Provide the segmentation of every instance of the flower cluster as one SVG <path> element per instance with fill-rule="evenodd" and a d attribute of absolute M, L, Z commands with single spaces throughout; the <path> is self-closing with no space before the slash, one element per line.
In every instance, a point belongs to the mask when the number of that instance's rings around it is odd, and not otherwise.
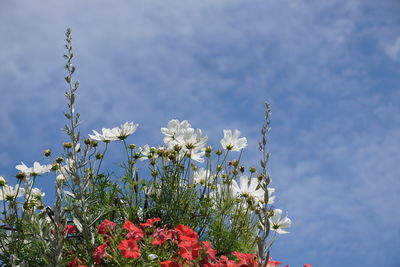
<path fill-rule="evenodd" d="M 66 266 L 92 266 L 96 265 L 115 266 L 229 266 L 275 266 L 279 264 L 267 258 L 277 234 L 288 234 L 287 228 L 291 226 L 291 221 L 286 215 L 282 218 L 282 210 L 271 206 L 275 203 L 274 188 L 270 187 L 271 179 L 266 169 L 269 156 L 266 148 L 270 106 L 266 105 L 265 123 L 262 128 L 262 137 L 259 148 L 262 155 L 259 167 L 244 165 L 241 160 L 248 141 L 238 130 L 224 130 L 218 146 L 214 147 L 207 144 L 208 138 L 200 129 L 195 128 L 186 120 L 171 119 L 165 127 L 161 128 L 164 144 L 156 146 L 129 144 L 126 140 L 139 128 L 137 123 L 127 122 L 113 128 L 103 128 L 100 133 L 95 130 L 84 139 L 79 131 L 80 115 L 75 109 L 76 92 L 80 82 L 72 82 L 74 73 L 71 31 L 66 31 L 66 80 L 68 88 L 65 94 L 68 101 L 67 110 L 64 114 L 68 122 L 64 128 L 69 140 L 60 147 L 63 152 L 54 153 L 48 148 L 42 154 L 50 161 L 43 165 L 35 161 L 31 168 L 21 162 L 17 167 L 16 184 L 0 176 L 0 202 L 2 209 L 0 216 L 0 261 L 7 266 Z M 54 202 L 51 206 L 44 202 L 45 193 L 36 186 L 42 175 L 52 175 L 54 180 Z M 122 146 L 124 159 L 109 170 L 107 164 L 102 164 L 107 158 L 107 148 L 112 145 Z"/>
<path fill-rule="evenodd" d="M 123 227 L 125 233 L 118 230 L 115 223 L 106 219 L 97 227 L 97 231 L 104 243 L 98 246 L 93 253 L 93 258 L 96 265 L 105 264 L 120 264 L 133 265 L 137 264 L 167 267 L 201 266 L 208 267 L 243 267 L 260 266 L 256 254 L 242 253 L 235 251 L 228 255 L 221 255 L 212 246 L 209 241 L 200 241 L 197 233 L 189 227 L 181 224 L 172 229 L 167 226 L 161 227 L 155 227 L 155 224 L 160 222 L 160 218 L 152 218 L 143 223 L 140 223 L 138 227 L 129 220 L 125 220 Z M 83 266 L 84 261 L 75 256 L 71 256 L 74 258 L 68 263 L 68 266 Z M 281 265 L 279 261 L 273 261 L 270 259 L 267 266 L 270 267 Z M 123 237 L 122 241 L 119 237 Z"/>

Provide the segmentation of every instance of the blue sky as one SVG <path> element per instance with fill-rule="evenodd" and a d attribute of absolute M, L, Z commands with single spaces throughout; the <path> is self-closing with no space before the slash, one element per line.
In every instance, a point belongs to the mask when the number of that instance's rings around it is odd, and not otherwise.
<path fill-rule="evenodd" d="M 291 234 L 280 237 L 271 249 L 274 258 L 296 267 L 307 261 L 317 267 L 352 266 L 400 266 L 400 215 L 398 205 L 400 201 L 400 48 L 400 2 L 395 0 L 377 1 L 368 0 L 328 1 L 271 0 L 255 1 L 222 0 L 218 1 L 39 1 L 2 0 L 0 4 L 0 133 L 0 174 L 10 180 L 15 173 L 14 166 L 22 160 L 29 165 L 36 161 L 44 162 L 42 150 L 49 147 L 56 151 L 66 138 L 60 130 L 64 124 L 62 113 L 65 107 L 63 57 L 64 33 L 67 26 L 73 29 L 76 75 L 81 82 L 77 105 L 83 120 L 81 131 L 84 135 L 93 129 L 116 126 L 126 121 L 134 121 L 141 125 L 130 141 L 142 145 L 146 143 L 157 145 L 163 141 L 159 129 L 173 118 L 189 120 L 194 127 L 202 129 L 214 145 L 218 142 L 224 129 L 239 129 L 248 138 L 249 146 L 244 155 L 248 164 L 258 164 L 257 146 L 265 99 L 271 103 L 273 112 L 269 149 L 271 153 L 270 170 L 277 197 L 276 206 L 288 211 L 293 223 Z M 38 182 L 44 190 L 51 190 L 55 178 L 48 176 Z"/>

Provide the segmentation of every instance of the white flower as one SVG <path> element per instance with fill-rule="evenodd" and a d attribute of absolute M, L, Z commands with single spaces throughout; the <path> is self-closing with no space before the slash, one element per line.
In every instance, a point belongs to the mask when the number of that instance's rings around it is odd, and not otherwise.
<path fill-rule="evenodd" d="M 239 130 L 234 130 L 234 131 L 233 135 L 231 130 L 224 130 L 224 136 L 221 140 L 220 142 L 223 148 L 229 150 L 235 151 L 239 151 L 247 146 L 247 140 L 245 137 L 239 138 L 240 132 Z"/>
<path fill-rule="evenodd" d="M 111 130 L 111 131 L 117 139 L 122 140 L 126 139 L 127 137 L 135 132 L 138 126 L 138 124 L 134 124 L 133 122 L 127 122 L 123 124 L 122 123 L 120 127 L 116 127 L 112 129 Z"/>
<path fill-rule="evenodd" d="M 244 175 L 240 177 L 240 188 L 239 186 L 235 180 L 232 181 L 232 185 L 231 185 L 233 192 L 239 195 L 252 198 L 256 201 L 262 201 L 264 198 L 264 191 L 261 187 L 257 189 L 259 183 L 257 178 L 250 178 Z"/>
<path fill-rule="evenodd" d="M 270 229 L 275 231 L 279 234 L 284 234 L 289 233 L 288 231 L 284 230 L 283 229 L 283 228 L 287 228 L 291 226 L 291 220 L 287 217 L 287 213 L 284 218 L 281 219 L 282 211 L 281 209 L 276 209 L 274 210 L 273 211 L 273 216 L 269 219 L 270 221 Z"/>
<path fill-rule="evenodd" d="M 22 161 L 21 164 L 16 166 L 15 168 L 20 171 L 24 173 L 26 173 L 29 168 L 30 167 L 27 167 Z"/>
<path fill-rule="evenodd" d="M 14 186 L 14 187 L 6 185 L 0 191 L 0 200 L 7 200 L 11 201 L 15 199 L 24 195 L 25 191 L 24 189 L 19 187 L 19 185 Z"/>
<path fill-rule="evenodd" d="M 172 147 L 176 144 L 175 137 L 177 134 L 190 128 L 191 126 L 187 120 L 185 120 L 181 122 L 179 120 L 173 119 L 168 122 L 167 128 L 161 128 L 161 132 L 165 135 L 164 139 L 164 143 L 169 147 L 171 148 Z"/>
<path fill-rule="evenodd" d="M 112 130 L 108 128 L 102 128 L 102 132 L 101 134 L 94 130 L 93 131 L 94 135 L 89 134 L 90 139 L 97 141 L 102 141 L 106 143 L 110 143 L 109 142 L 118 140 L 118 139 Z"/>
<path fill-rule="evenodd" d="M 38 176 L 42 174 L 50 172 L 52 165 L 40 165 L 40 163 L 36 162 L 34 162 L 33 167 L 29 168 L 22 162 L 21 161 L 21 165 L 17 165 L 16 168 L 18 170 L 24 173 L 29 176 Z"/>
<path fill-rule="evenodd" d="M 167 147 L 171 149 L 176 145 L 178 145 L 182 148 L 179 152 L 178 159 L 182 159 L 186 155 L 195 161 L 200 162 L 204 162 L 203 155 L 204 157 L 205 152 L 203 151 L 208 138 L 200 136 L 202 133 L 200 129 L 194 129 L 190 127 L 191 125 L 186 120 L 181 122 L 178 120 L 170 120 L 168 123 L 168 128 L 161 128 L 161 132 L 167 137 L 164 137 L 164 141 Z"/>
<path fill-rule="evenodd" d="M 208 139 L 207 135 L 206 137 L 201 137 L 202 133 L 201 129 L 197 129 L 189 128 L 184 131 L 179 132 L 176 138 L 177 143 L 182 146 L 189 150 L 198 150 L 203 149 Z"/>
<path fill-rule="evenodd" d="M 40 189 L 36 188 L 32 188 L 31 193 L 30 199 L 41 200 L 45 195 L 45 193 L 42 193 Z"/>
<path fill-rule="evenodd" d="M 200 169 L 194 172 L 193 175 L 193 182 L 197 184 L 202 184 L 202 185 L 206 183 L 208 177 L 209 179 L 210 175 L 210 171 L 208 169 L 207 172 L 204 168 L 200 168 Z"/>

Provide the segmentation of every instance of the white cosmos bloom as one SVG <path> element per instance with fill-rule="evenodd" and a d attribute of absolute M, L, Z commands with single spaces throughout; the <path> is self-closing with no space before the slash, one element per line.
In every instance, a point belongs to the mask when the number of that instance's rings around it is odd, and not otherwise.
<path fill-rule="evenodd" d="M 34 176 L 38 176 L 42 174 L 50 172 L 52 165 L 40 165 L 40 163 L 36 162 L 34 162 L 33 167 L 30 168 L 26 166 L 22 161 L 20 166 L 19 164 L 18 166 L 17 164 L 16 169 L 24 173 L 29 176 L 29 175 Z"/>
<path fill-rule="evenodd" d="M 204 148 L 208 138 L 207 136 L 203 137 L 202 138 L 202 133 L 201 129 L 197 129 L 189 128 L 184 131 L 179 132 L 176 138 L 177 143 L 183 147 L 184 147 L 189 150 L 199 150 Z"/>
<path fill-rule="evenodd" d="M 19 185 L 14 186 L 14 187 L 6 185 L 0 191 L 0 200 L 8 200 L 10 201 L 15 199 L 24 195 L 25 191 L 24 189 L 19 187 Z"/>
<path fill-rule="evenodd" d="M 89 134 L 90 139 L 97 141 L 101 141 L 107 143 L 118 140 L 118 139 L 115 134 L 111 129 L 107 128 L 102 128 L 102 132 L 101 134 L 94 130 L 93 131 L 94 135 Z"/>
<path fill-rule="evenodd" d="M 220 142 L 223 148 L 229 150 L 235 151 L 239 151 L 247 146 L 247 140 L 245 137 L 239 138 L 240 134 L 240 130 L 234 130 L 233 135 L 231 130 L 224 130 L 224 136 L 221 140 Z"/>
<path fill-rule="evenodd" d="M 240 187 L 238 184 L 235 180 L 232 180 L 231 188 L 235 194 L 240 195 L 246 197 L 250 197 L 254 199 L 256 201 L 261 201 L 264 199 L 264 195 L 265 191 L 261 188 L 256 189 L 259 183 L 257 178 L 250 178 L 245 175 L 243 175 L 239 178 L 240 182 Z"/>
<path fill-rule="evenodd" d="M 214 177 L 211 175 L 209 170 L 205 170 L 204 168 L 200 168 L 200 169 L 194 172 L 193 175 L 193 182 L 196 184 L 202 184 L 202 185 L 206 183 L 207 181 L 212 182 Z"/>
<path fill-rule="evenodd" d="M 164 143 L 169 147 L 171 148 L 172 147 L 176 144 L 175 137 L 177 134 L 190 128 L 191 127 L 190 123 L 186 120 L 185 120 L 181 122 L 179 120 L 173 119 L 168 122 L 167 128 L 161 128 L 161 132 L 165 135 L 164 139 Z"/>
<path fill-rule="evenodd" d="M 138 127 L 138 124 L 134 124 L 133 122 L 127 122 L 123 124 L 122 123 L 120 127 L 116 127 L 112 129 L 111 130 L 111 131 L 117 139 L 122 140 L 126 139 L 127 137 L 135 132 Z"/>
<path fill-rule="evenodd" d="M 279 234 L 284 234 L 289 233 L 288 231 L 284 230 L 282 229 L 290 227 L 292 222 L 291 221 L 287 216 L 287 213 L 281 220 L 282 210 L 280 209 L 276 209 L 274 210 L 273 211 L 273 216 L 269 219 L 270 221 L 270 229 L 275 231 Z"/>
<path fill-rule="evenodd" d="M 38 188 L 32 188 L 31 193 L 30 199 L 41 200 L 45 195 L 45 193 L 41 192 L 42 191 Z"/>

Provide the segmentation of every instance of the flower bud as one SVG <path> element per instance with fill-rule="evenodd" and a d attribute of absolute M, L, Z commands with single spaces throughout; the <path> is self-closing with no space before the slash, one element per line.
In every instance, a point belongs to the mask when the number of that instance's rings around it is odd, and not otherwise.
<path fill-rule="evenodd" d="M 130 149 L 132 150 L 136 148 L 136 145 L 134 144 L 130 144 L 129 146 L 129 150 Z"/>
<path fill-rule="evenodd" d="M 255 173 L 256 171 L 256 167 L 252 166 L 252 168 L 251 166 L 249 170 L 250 172 L 251 173 Z"/>
<path fill-rule="evenodd" d="M 174 150 L 177 152 L 178 152 L 183 148 L 181 146 L 177 144 L 177 145 L 174 146 Z"/>
<path fill-rule="evenodd" d="M 222 171 L 222 166 L 221 165 L 217 165 L 216 169 L 218 172 Z"/>
<path fill-rule="evenodd" d="M 51 150 L 50 149 L 46 149 L 46 151 L 45 149 L 43 153 L 45 157 L 49 157 L 51 154 Z"/>
<path fill-rule="evenodd" d="M 85 139 L 84 140 L 84 144 L 86 145 L 90 145 L 91 143 L 91 139 L 87 138 Z"/>
<path fill-rule="evenodd" d="M 205 149 L 205 153 L 211 153 L 212 151 L 212 147 L 211 146 L 207 146 Z"/>
<path fill-rule="evenodd" d="M 60 164 L 61 163 L 62 163 L 64 159 L 61 157 L 57 157 L 56 160 L 56 162 Z"/>
<path fill-rule="evenodd" d="M 101 159 L 105 156 L 101 153 L 97 153 L 96 155 L 96 159 L 100 160 Z"/>
<path fill-rule="evenodd" d="M 216 151 L 216 155 L 220 156 L 221 154 L 222 156 L 222 152 L 223 153 L 221 149 L 219 149 Z"/>
<path fill-rule="evenodd" d="M 139 159 L 141 157 L 140 153 L 134 153 L 133 158 L 135 159 Z"/>
<path fill-rule="evenodd" d="M 72 148 L 73 144 L 70 142 L 65 142 L 64 144 L 63 142 L 63 146 L 65 149 L 69 149 Z"/>
<path fill-rule="evenodd" d="M 234 160 L 233 159 L 232 164 L 234 167 L 238 167 L 239 163 L 239 161 L 238 160 Z"/>
<path fill-rule="evenodd" d="M 57 163 L 53 163 L 51 169 L 53 171 L 55 171 L 59 169 L 59 167 Z"/>
<path fill-rule="evenodd" d="M 98 142 L 94 140 L 91 140 L 91 146 L 95 148 L 96 147 L 98 146 Z"/>
<path fill-rule="evenodd" d="M 5 185 L 6 185 L 7 182 L 6 181 L 4 177 L 2 176 L 0 176 L 0 187 L 1 187 Z"/>
<path fill-rule="evenodd" d="M 240 166 L 239 169 L 241 173 L 244 173 L 245 169 L 245 166 Z"/>

